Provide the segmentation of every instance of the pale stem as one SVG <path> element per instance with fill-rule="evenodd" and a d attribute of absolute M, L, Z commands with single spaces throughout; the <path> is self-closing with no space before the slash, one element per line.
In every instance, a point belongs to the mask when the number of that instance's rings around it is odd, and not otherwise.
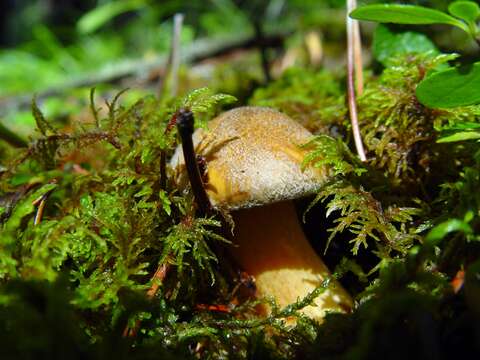
<path fill-rule="evenodd" d="M 184 15 L 180 13 L 174 15 L 173 21 L 173 25 L 171 45 L 169 55 L 167 62 L 166 71 L 164 76 L 159 78 L 158 97 L 161 98 L 166 88 L 168 82 L 169 90 L 169 95 L 172 97 L 176 96 L 178 88 L 178 74 L 180 63 L 181 58 L 180 47 L 181 33 Z"/>
<path fill-rule="evenodd" d="M 355 50 L 354 39 L 355 35 L 354 24 L 356 21 L 350 18 L 349 14 L 355 7 L 356 0 L 347 0 L 347 12 L 346 16 L 347 32 L 347 87 L 348 105 L 354 140 L 357 153 L 361 161 L 367 161 L 366 156 L 361 136 L 358 120 L 355 91 L 354 71 L 355 57 Z"/>
<path fill-rule="evenodd" d="M 360 96 L 362 95 L 364 87 L 363 71 L 362 48 L 359 21 L 352 19 L 353 29 L 353 36 L 354 58 L 354 62 L 355 82 L 357 95 Z M 353 4 L 353 8 L 356 8 L 356 0 L 352 0 Z"/>

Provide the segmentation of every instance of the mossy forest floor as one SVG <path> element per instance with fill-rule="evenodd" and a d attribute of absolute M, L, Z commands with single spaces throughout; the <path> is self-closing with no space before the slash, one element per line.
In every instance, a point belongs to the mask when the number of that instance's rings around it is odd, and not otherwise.
<path fill-rule="evenodd" d="M 361 132 L 368 160 L 361 163 L 355 152 L 346 100 L 344 67 L 310 63 L 304 48 L 292 46 L 298 64 L 283 70 L 279 58 L 271 57 L 273 80 L 265 84 L 256 49 L 242 51 L 194 65 L 183 64 L 177 84 L 179 96 L 172 96 L 167 82 L 161 97 L 157 96 L 157 83 L 145 81 L 141 87 L 118 85 L 109 89 L 68 91 L 61 99 L 61 116 L 48 116 L 43 109 L 49 97 L 34 98 L 31 108 L 37 128 L 28 134 L 28 144 L 0 141 L 1 166 L 0 185 L 0 359 L 158 359 L 162 358 L 267 359 L 445 359 L 467 354 L 472 358 L 480 354 L 480 150 L 476 140 L 441 141 L 467 124 L 478 123 L 480 105 L 441 110 L 425 108 L 415 97 L 415 86 L 428 72 L 448 64 L 453 58 L 437 51 L 407 52 L 373 60 L 365 70 L 365 90 L 356 98 Z M 356 301 L 352 314 L 330 313 L 320 325 L 299 313 L 322 289 L 286 308 L 275 307 L 268 317 L 258 316 L 255 306 L 272 299 L 247 299 L 248 284 L 226 255 L 231 244 L 222 236 L 219 219 L 197 216 L 192 195 L 177 190 L 169 168 L 162 172 L 162 159 L 169 159 L 180 141 L 171 120 L 176 111 L 183 107 L 193 110 L 197 126 L 207 126 L 207 121 L 223 110 L 248 104 L 273 107 L 285 113 L 314 133 L 305 164 L 329 167 L 334 175 L 315 197 L 297 202 L 300 218 L 304 214 L 305 232 L 332 271 Z M 296 325 L 284 320 L 296 316 Z M 26 140 L 28 131 L 18 133 Z"/>

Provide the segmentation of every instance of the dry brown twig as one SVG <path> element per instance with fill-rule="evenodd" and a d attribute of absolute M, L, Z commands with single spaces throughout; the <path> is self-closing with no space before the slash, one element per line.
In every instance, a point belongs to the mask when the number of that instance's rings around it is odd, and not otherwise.
<path fill-rule="evenodd" d="M 43 217 L 44 210 L 46 203 L 46 201 L 50 195 L 53 191 L 53 189 L 52 189 L 39 197 L 32 202 L 32 205 L 37 207 L 37 210 L 34 219 L 34 226 L 35 226 L 39 225 Z M 56 181 L 52 181 L 52 183 L 56 183 Z"/>

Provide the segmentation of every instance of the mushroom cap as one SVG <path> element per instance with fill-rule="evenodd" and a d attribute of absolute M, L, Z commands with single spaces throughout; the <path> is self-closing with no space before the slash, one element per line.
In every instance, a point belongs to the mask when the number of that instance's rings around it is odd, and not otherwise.
<path fill-rule="evenodd" d="M 198 129 L 193 133 L 193 140 L 197 155 L 202 156 L 206 163 L 206 189 L 213 206 L 229 210 L 253 207 L 303 197 L 316 192 L 325 182 L 328 177 L 328 170 L 309 167 L 302 168 L 302 163 L 308 150 L 299 146 L 311 140 L 313 135 L 302 126 L 284 114 L 270 108 L 262 107 L 241 107 L 225 112 L 208 123 L 208 130 Z M 188 183 L 182 149 L 178 146 L 170 163 L 175 171 L 177 183 L 181 188 L 186 187 Z"/>

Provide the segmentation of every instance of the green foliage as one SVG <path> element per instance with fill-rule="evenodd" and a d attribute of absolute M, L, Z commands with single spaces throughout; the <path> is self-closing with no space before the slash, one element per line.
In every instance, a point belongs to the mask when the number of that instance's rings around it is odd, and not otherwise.
<path fill-rule="evenodd" d="M 349 15 L 355 19 L 374 21 L 382 23 L 411 24 L 448 24 L 461 28 L 479 43 L 478 36 L 479 32 L 475 21 L 480 13 L 477 3 L 466 1 L 457 1 L 449 5 L 449 12 L 461 20 L 436 10 L 418 6 L 408 5 L 368 5 L 356 9 Z M 416 91 L 417 98 L 423 105 L 433 108 L 451 108 L 476 104 L 480 102 L 480 95 L 478 83 L 479 72 L 477 62 L 464 68 L 457 68 L 440 71 L 421 80 Z"/>
<path fill-rule="evenodd" d="M 473 158 L 473 164 L 470 166 L 464 166 L 459 174 L 459 178 L 454 182 L 447 182 L 442 185 L 442 190 L 437 202 L 437 206 L 447 206 L 449 210 L 448 215 L 439 216 L 437 221 L 438 223 L 427 235 L 426 239 L 432 246 L 436 246 L 442 240 L 449 237 L 452 232 L 459 232 L 459 235 L 468 242 L 478 241 L 480 239 L 477 232 L 480 221 L 479 213 L 480 207 L 480 198 L 475 190 L 480 182 L 480 171 L 479 154 L 477 150 Z"/>
<path fill-rule="evenodd" d="M 90 34 L 94 32 L 103 25 L 115 17 L 123 13 L 134 10 L 137 10 L 145 6 L 146 1 L 142 0 L 127 0 L 125 1 L 109 2 L 97 7 L 85 14 L 78 20 L 77 27 L 78 31 L 82 34 Z"/>
<path fill-rule="evenodd" d="M 249 301 L 231 308 L 231 313 L 198 310 L 197 304 L 218 302 L 226 304 L 237 301 L 233 296 L 240 286 L 237 279 L 223 269 L 232 265 L 218 255 L 218 249 L 230 243 L 219 234 L 220 223 L 216 220 L 196 217 L 191 195 L 178 192 L 171 179 L 167 179 L 167 188 L 160 189 L 159 163 L 162 152 L 171 154 L 177 145 L 174 127 L 166 131 L 178 107 L 188 106 L 199 116 L 212 116 L 218 106 L 234 98 L 221 94 L 215 94 L 208 89 L 199 89 L 182 98 L 159 101 L 147 96 L 127 108 L 122 104 L 119 93 L 100 110 L 95 102 L 93 90 L 90 97 L 91 119 L 81 124 L 74 124 L 69 131 L 53 129 L 34 101 L 33 108 L 39 129 L 37 137 L 23 153 L 13 155 L 0 183 L 5 192 L 2 203 L 0 238 L 0 316 L 8 317 L 8 312 L 15 314 L 22 310 L 29 316 L 12 325 L 12 318 L 6 321 L 8 337 L 15 331 L 26 334 L 25 353 L 51 349 L 57 327 L 51 327 L 52 318 L 59 317 L 58 326 L 69 320 L 70 325 L 65 327 L 67 342 L 61 352 L 77 351 L 86 354 L 117 354 L 112 344 L 117 341 L 129 356 L 143 358 L 150 348 L 157 354 L 185 354 L 188 348 L 195 349 L 198 343 L 203 344 L 202 352 L 213 358 L 219 358 L 236 351 L 244 357 L 259 353 L 270 354 L 278 358 L 287 358 L 299 351 L 295 344 L 313 342 L 315 325 L 298 312 L 323 291 L 324 287 L 284 309 L 278 309 L 271 299 Z M 127 325 L 135 327 L 138 320 L 141 327 L 135 340 L 122 339 L 122 332 Z M 260 302 L 268 302 L 273 310 L 269 318 L 258 317 L 255 308 Z M 159 265 L 166 265 L 169 271 L 164 282 L 159 283 L 151 278 Z M 49 328 L 34 345 L 30 344 L 42 319 Z M 154 282 L 161 286 L 149 301 L 144 294 Z M 43 301 L 49 312 L 41 315 L 35 308 L 37 301 Z M 294 328 L 288 327 L 284 319 L 296 317 L 299 324 Z M 6 353 L 20 351 L 14 345 L 5 346 Z M 58 297 L 53 294 L 59 286 Z"/>
<path fill-rule="evenodd" d="M 447 168 L 447 161 L 453 157 L 441 151 L 449 151 L 445 148 L 438 148 L 435 144 L 438 129 L 447 123 L 454 124 L 470 119 L 478 114 L 478 106 L 460 107 L 438 111 L 429 110 L 418 102 L 415 95 L 415 89 L 418 83 L 426 74 L 447 61 L 455 57 L 455 55 L 441 55 L 433 56 L 430 52 L 419 55 L 409 55 L 392 60 L 390 67 L 386 68 L 379 78 L 368 82 L 362 95 L 358 98 L 359 120 L 364 143 L 367 150 L 372 156 L 372 165 L 377 169 L 382 170 L 394 185 L 406 186 L 430 181 L 425 177 L 431 176 L 427 169 L 433 162 L 441 161 Z"/>
<path fill-rule="evenodd" d="M 340 123 L 346 113 L 346 109 L 341 88 L 337 80 L 331 73 L 325 71 L 313 72 L 315 71 L 298 68 L 292 68 L 285 71 L 281 78 L 264 88 L 257 89 L 250 100 L 250 104 L 254 105 L 274 107 L 284 112 L 303 125 L 308 129 L 315 133 L 329 133 L 332 126 Z"/>
<path fill-rule="evenodd" d="M 466 67 L 455 68 L 435 73 L 420 82 L 416 90 L 416 94 L 419 101 L 427 107 L 436 108 L 451 108 L 476 104 L 480 102 L 480 91 L 478 90 L 480 82 L 480 63 L 475 63 Z"/>
<path fill-rule="evenodd" d="M 449 5 L 448 10 L 452 15 L 466 22 L 469 27 L 475 31 L 476 26 L 475 21 L 479 18 L 480 14 L 480 8 L 478 4 L 472 1 L 454 1 Z"/>
<path fill-rule="evenodd" d="M 302 146 L 302 147 L 310 150 L 304 159 L 303 166 L 312 165 L 317 168 L 323 168 L 327 167 L 332 169 L 333 176 L 337 176 L 341 175 L 346 176 L 351 173 L 355 173 L 355 175 L 360 175 L 367 170 L 361 167 L 361 164 L 357 161 L 355 156 L 351 153 L 345 143 L 339 139 L 335 139 L 327 135 L 316 135 L 313 139 Z M 351 164 L 355 162 L 355 166 Z"/>
<path fill-rule="evenodd" d="M 385 23 L 410 24 L 445 24 L 455 26 L 467 32 L 469 31 L 463 22 L 449 15 L 437 10 L 420 6 L 410 5 L 384 4 L 361 6 L 350 13 L 350 16 L 355 19 Z"/>
<path fill-rule="evenodd" d="M 330 243 L 340 233 L 347 230 L 354 235 L 350 241 L 352 254 L 357 255 L 362 246 L 367 249 L 369 239 L 376 241 L 378 245 L 379 256 L 384 262 L 392 251 L 405 253 L 418 237 L 412 232 L 407 230 L 406 225 L 412 221 L 414 216 L 420 213 L 419 209 L 391 206 L 383 211 L 381 203 L 368 192 L 341 181 L 324 187 L 315 198 L 314 203 L 321 201 L 326 203 L 326 216 L 336 215 L 334 222 L 335 226 L 329 229 L 330 235 L 328 239 L 325 251 L 327 251 Z"/>
<path fill-rule="evenodd" d="M 205 87 L 194 90 L 185 97 L 181 103 L 180 107 L 188 108 L 193 112 L 197 119 L 202 117 L 200 115 L 212 115 L 212 113 L 215 109 L 215 107 L 224 104 L 230 104 L 236 101 L 236 98 L 233 96 L 225 94 L 214 94 L 211 89 Z M 196 126 L 202 126 L 201 124 Z M 205 126 L 205 123 L 202 125 Z"/>
<path fill-rule="evenodd" d="M 449 234 L 453 232 L 460 231 L 466 234 L 472 234 L 472 228 L 464 221 L 457 219 L 450 219 L 446 221 L 435 226 L 428 234 L 425 239 L 428 242 L 429 246 L 434 246 L 438 245 L 439 241 L 446 237 Z"/>
<path fill-rule="evenodd" d="M 455 142 L 476 139 L 480 138 L 478 131 L 480 128 L 480 124 L 472 122 L 461 122 L 457 123 L 449 124 L 440 128 L 441 132 L 441 136 L 437 142 L 440 143 Z"/>
<path fill-rule="evenodd" d="M 409 31 L 397 33 L 393 32 L 386 26 L 382 25 L 378 25 L 375 31 L 372 48 L 375 58 L 384 65 L 388 66 L 391 61 L 395 62 L 395 57 L 408 55 L 425 53 L 429 52 L 433 54 L 438 54 L 438 50 L 428 37 L 423 34 Z"/>
<path fill-rule="evenodd" d="M 217 219 L 197 217 L 191 194 L 178 191 L 168 168 L 164 186 L 160 178 L 161 158 L 169 158 L 178 144 L 173 114 L 182 106 L 193 110 L 199 127 L 234 98 L 202 88 L 180 98 L 159 100 L 146 96 L 129 105 L 129 93 L 117 93 L 102 110 L 90 93 L 90 116 L 68 117 L 61 124 L 40 110 L 46 103 L 33 101 L 32 108 L 38 129 L 28 147 L 19 151 L 0 150 L 3 159 L 0 180 L 0 331 L 0 358 L 33 358 L 268 358 L 273 359 L 316 358 L 355 359 L 412 357 L 412 348 L 419 357 L 455 357 L 461 351 L 478 358 L 479 275 L 480 241 L 480 166 L 478 148 L 479 106 L 433 109 L 425 107 L 416 97 L 416 85 L 434 76 L 456 55 L 439 55 L 424 36 L 414 33 L 396 33 L 379 27 L 376 41 L 377 57 L 385 68 L 380 74 L 367 73 L 365 92 L 358 98 L 359 122 L 369 161 L 361 163 L 353 153 L 342 78 L 326 70 L 291 69 L 265 87 L 256 89 L 248 103 L 276 107 L 314 131 L 315 137 L 303 146 L 310 151 L 304 160 L 304 166 L 328 167 L 331 176 L 312 203 L 309 215 L 315 213 L 314 204 L 323 205 L 322 216 L 314 219 L 316 245 L 325 251 L 323 258 L 356 301 L 352 313 L 330 314 L 318 325 L 299 312 L 327 288 L 329 279 L 308 296 L 280 310 L 272 299 L 253 299 L 251 285 L 245 284 L 225 253 L 230 245 L 222 235 Z M 202 11 L 198 20 L 225 29 L 232 24 L 244 23 L 245 18 L 230 19 L 224 15 L 240 12 L 232 1 L 215 1 L 215 7 L 222 7 L 223 18 Z M 49 51 L 66 67 L 77 63 L 55 47 L 55 40 L 40 31 Z M 272 310 L 268 316 L 258 316 L 257 305 L 266 303 Z M 162 264 L 168 269 L 163 279 L 151 279 Z M 450 13 L 468 22 L 469 15 L 451 7 Z M 126 326 L 138 330 L 135 337 L 123 337 Z M 147 290 L 157 285 L 159 290 L 146 296 Z M 309 8 L 296 2 L 291 7 Z M 145 22 L 143 11 L 135 14 Z M 176 8 L 172 1 L 165 8 Z M 59 79 L 52 75 L 52 84 Z"/>
<path fill-rule="evenodd" d="M 172 229 L 168 230 L 165 238 L 163 251 L 160 259 L 160 263 L 165 263 L 169 262 L 176 265 L 179 273 L 183 272 L 185 266 L 191 271 L 195 271 L 187 261 L 186 257 L 187 253 L 199 267 L 201 271 L 207 271 L 210 275 L 213 284 L 215 280 L 211 262 L 218 262 L 217 257 L 210 248 L 207 242 L 214 240 L 222 242 L 229 242 L 208 228 L 218 228 L 222 226 L 218 221 L 205 219 L 188 219 L 178 225 L 174 225 Z"/>

